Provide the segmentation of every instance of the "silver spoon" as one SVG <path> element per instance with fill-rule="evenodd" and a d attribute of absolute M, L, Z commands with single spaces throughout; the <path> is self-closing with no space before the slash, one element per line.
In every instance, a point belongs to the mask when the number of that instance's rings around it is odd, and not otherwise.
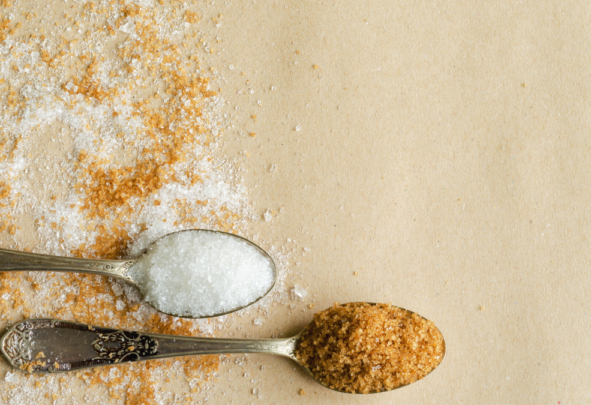
<path fill-rule="evenodd" d="M 156 359 L 193 355 L 252 353 L 274 354 L 290 358 L 303 368 L 314 379 L 323 386 L 328 387 L 316 379 L 312 373 L 296 357 L 295 352 L 303 331 L 292 337 L 281 339 L 242 339 L 187 337 L 120 330 L 52 319 L 30 319 L 18 323 L 9 328 L 0 339 L 0 350 L 11 366 L 30 373 L 54 373 L 72 371 L 101 366 Z"/>
<path fill-rule="evenodd" d="M 85 259 L 29 253 L 4 249 L 0 249 L 0 271 L 43 271 L 87 273 L 117 278 L 137 287 L 141 294 L 145 295 L 129 270 L 139 258 L 124 260 Z M 267 291 L 255 300 L 243 306 L 228 311 L 202 316 L 205 318 L 223 315 L 237 311 L 255 303 L 268 294 L 274 286 L 277 277 L 275 265 L 270 256 L 262 249 L 250 241 L 235 235 L 222 232 L 196 229 L 179 232 L 195 232 L 227 235 L 245 242 L 254 247 L 268 261 L 273 273 L 273 282 Z M 176 314 L 162 311 L 157 302 L 147 302 L 158 310 L 173 316 L 184 317 L 191 317 L 184 314 Z M 153 242 L 150 246 L 154 245 L 160 241 L 176 233 L 171 233 Z M 147 252 L 149 248 L 143 254 Z"/>

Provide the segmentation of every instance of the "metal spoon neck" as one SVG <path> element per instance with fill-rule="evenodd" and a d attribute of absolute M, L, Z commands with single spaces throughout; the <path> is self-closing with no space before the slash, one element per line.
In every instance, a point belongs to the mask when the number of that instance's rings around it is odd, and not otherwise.
<path fill-rule="evenodd" d="M 128 282 L 135 284 L 128 274 L 129 268 L 135 263 L 136 259 L 122 260 L 87 259 L 57 256 L 25 252 L 0 249 L 0 271 L 45 271 L 68 272 L 75 272 L 100 275 L 122 279 Z"/>
<path fill-rule="evenodd" d="M 230 354 L 245 354 L 256 353 L 280 355 L 294 359 L 296 358 L 294 354 L 297 341 L 295 337 L 282 339 L 246 339 L 224 338 L 190 337 L 184 337 L 163 335 L 145 334 L 158 341 L 158 357 L 170 357 L 184 355 Z"/>

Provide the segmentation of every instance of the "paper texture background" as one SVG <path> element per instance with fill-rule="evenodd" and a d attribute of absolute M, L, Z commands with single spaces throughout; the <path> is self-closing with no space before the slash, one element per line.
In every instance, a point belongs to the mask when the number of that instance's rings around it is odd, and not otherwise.
<path fill-rule="evenodd" d="M 312 250 L 302 261 L 304 284 L 316 298 L 316 308 L 324 308 L 336 301 L 385 301 L 416 311 L 434 321 L 445 335 L 449 353 L 438 369 L 424 380 L 395 392 L 365 397 L 348 397 L 323 389 L 283 360 L 272 361 L 278 376 L 256 383 L 266 397 L 259 403 L 468 404 L 572 404 L 590 402 L 589 295 L 590 170 L 589 111 L 589 6 L 579 1 L 515 2 L 511 1 L 375 2 L 247 1 L 228 4 L 220 32 L 226 57 L 247 73 L 255 89 L 277 88 L 251 97 L 263 106 L 250 108 L 259 117 L 254 141 L 240 146 L 250 152 L 248 180 L 260 209 L 285 207 L 284 213 L 269 223 L 261 223 L 259 232 L 274 241 L 291 237 Z M 311 313 L 303 313 L 298 319 L 303 324 L 311 319 Z M 277 324 L 287 331 L 281 314 L 276 314 Z M 301 386 L 309 393 L 304 398 L 296 395 Z M 277 164 L 276 173 L 267 173 L 269 164 Z"/>
<path fill-rule="evenodd" d="M 291 265 L 303 274 L 300 282 L 314 299 L 315 309 L 271 308 L 263 326 L 243 325 L 251 335 L 294 334 L 311 319 L 313 313 L 337 302 L 367 301 L 391 303 L 417 312 L 435 322 L 447 341 L 447 356 L 438 369 L 423 380 L 395 392 L 366 396 L 347 396 L 322 388 L 286 359 L 252 355 L 245 369 L 223 366 L 212 403 L 315 404 L 582 404 L 591 401 L 591 323 L 589 262 L 591 153 L 589 99 L 590 73 L 590 5 L 583 1 L 295 1 L 232 0 L 207 6 L 223 14 L 223 24 L 212 33 L 222 40 L 210 62 L 228 79 L 222 88 L 230 111 L 239 111 L 235 126 L 256 137 L 227 137 L 223 148 L 230 156 L 242 152 L 245 181 L 256 212 L 276 211 L 271 221 L 259 220 L 251 230 L 261 237 L 263 247 L 284 244 L 289 238 L 310 251 Z M 260 389 L 261 399 L 251 394 L 253 388 Z"/>

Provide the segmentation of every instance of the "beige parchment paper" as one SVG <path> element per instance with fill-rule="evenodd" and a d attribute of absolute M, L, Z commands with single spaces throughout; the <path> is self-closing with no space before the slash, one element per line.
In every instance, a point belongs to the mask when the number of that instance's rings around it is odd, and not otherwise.
<path fill-rule="evenodd" d="M 214 66 L 226 80 L 221 87 L 229 111 L 235 114 L 233 131 L 225 135 L 221 155 L 238 156 L 253 212 L 262 216 L 248 228 L 264 247 L 293 244 L 300 254 L 287 265 L 302 277 L 295 281 L 309 292 L 305 304 L 272 306 L 261 327 L 247 317 L 220 331 L 217 336 L 232 335 L 238 326 L 251 336 L 289 335 L 298 331 L 319 310 L 338 302 L 366 301 L 387 302 L 413 310 L 434 321 L 446 339 L 448 355 L 436 371 L 419 382 L 394 392 L 368 396 L 347 396 L 324 389 L 286 359 L 251 355 L 242 367 L 232 362 L 222 365 L 208 403 L 261 404 L 583 404 L 590 401 L 591 342 L 588 332 L 591 322 L 589 261 L 591 158 L 589 97 L 590 9 L 586 1 L 557 1 L 293 1 L 232 0 L 202 3 L 211 15 L 223 14 L 222 24 L 205 26 L 210 36 L 219 38 L 215 53 L 203 64 Z M 83 404 L 84 391 L 71 393 Z M 273 217 L 267 222 L 262 215 L 268 209 Z"/>

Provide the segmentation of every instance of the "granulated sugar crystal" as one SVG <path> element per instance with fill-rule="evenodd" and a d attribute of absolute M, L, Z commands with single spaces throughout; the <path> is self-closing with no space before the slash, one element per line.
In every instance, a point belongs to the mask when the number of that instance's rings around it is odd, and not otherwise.
<path fill-rule="evenodd" d="M 180 316 L 203 317 L 219 315 L 249 305 L 267 293 L 274 283 L 274 268 L 271 260 L 252 244 L 240 238 L 228 234 L 195 230 L 172 234 L 155 242 L 138 260 L 131 268 L 129 273 L 138 284 L 147 301 L 163 312 Z"/>

